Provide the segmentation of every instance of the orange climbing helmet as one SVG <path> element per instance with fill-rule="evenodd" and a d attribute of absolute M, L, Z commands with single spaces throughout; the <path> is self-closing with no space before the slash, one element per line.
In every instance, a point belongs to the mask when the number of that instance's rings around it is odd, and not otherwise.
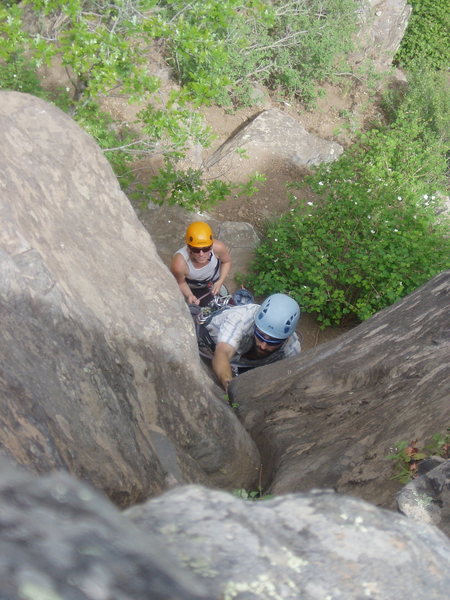
<path fill-rule="evenodd" d="M 186 231 L 186 243 L 190 246 L 199 248 L 204 247 L 210 246 L 213 242 L 213 235 L 211 227 L 207 223 L 201 222 L 194 222 L 189 225 Z"/>

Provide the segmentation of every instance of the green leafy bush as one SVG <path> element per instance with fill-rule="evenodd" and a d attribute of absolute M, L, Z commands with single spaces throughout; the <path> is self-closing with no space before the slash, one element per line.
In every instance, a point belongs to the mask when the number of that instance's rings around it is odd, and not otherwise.
<path fill-rule="evenodd" d="M 258 189 L 258 184 L 265 181 L 265 177 L 257 172 L 253 174 L 245 184 L 238 184 L 234 185 L 221 180 L 203 181 L 201 170 L 195 169 L 179 170 L 170 159 L 166 159 L 165 167 L 145 186 L 138 186 L 138 196 L 147 198 L 140 205 L 146 207 L 150 201 L 156 204 L 177 204 L 191 211 L 205 211 L 231 195 L 242 197 L 243 199 L 251 197 Z"/>
<path fill-rule="evenodd" d="M 449 219 L 438 214 L 441 204 L 438 192 L 446 189 L 446 152 L 449 144 L 443 132 L 449 115 L 443 114 L 450 100 L 435 99 L 443 88 L 439 85 L 439 74 L 421 78 L 412 76 L 415 86 L 407 93 L 395 99 L 395 119 L 388 125 L 380 126 L 360 136 L 359 141 L 334 163 L 320 166 L 314 175 L 306 180 L 317 195 L 317 200 L 304 201 L 300 192 L 292 196 L 291 210 L 268 225 L 264 240 L 258 249 L 251 273 L 244 281 L 256 294 L 263 296 L 276 291 L 286 292 L 296 298 L 306 311 L 315 313 L 323 326 L 342 323 L 351 317 L 363 320 L 409 293 L 441 271 L 450 267 Z"/>
<path fill-rule="evenodd" d="M 9 90 L 32 94 L 42 98 L 46 99 L 50 96 L 42 87 L 34 66 L 22 55 L 18 55 L 7 63 L 0 63 L 0 76 L 1 88 Z"/>
<path fill-rule="evenodd" d="M 395 58 L 397 63 L 403 67 L 410 67 L 412 62 L 418 59 L 425 60 L 429 68 L 442 69 L 448 69 L 450 62 L 450 6 L 448 0 L 408 0 L 413 9 L 406 31 Z"/>
<path fill-rule="evenodd" d="M 290 2 L 283 0 L 197 0 L 187 3 L 182 0 L 160 2 L 162 16 L 170 31 L 165 33 L 169 60 L 186 93 L 195 101 L 223 105 L 251 103 L 251 85 L 257 82 L 310 102 L 316 96 L 315 85 L 332 72 L 338 57 L 351 48 L 352 33 L 356 30 L 357 4 L 354 0 L 329 0 L 326 4 L 321 0 Z"/>
<path fill-rule="evenodd" d="M 141 99 L 157 90 L 159 86 L 158 78 L 149 76 L 146 68 L 148 44 L 160 29 L 149 26 L 157 21 L 151 12 L 146 18 L 149 22 L 145 31 L 143 10 L 155 7 L 155 2 L 151 0 L 116 0 L 112 2 L 106 0 L 23 0 L 22 7 L 34 10 L 33 25 L 37 31 L 30 30 L 27 42 L 35 57 L 48 62 L 57 54 L 70 74 L 75 91 L 75 99 L 90 97 L 94 98 L 111 90 L 120 85 L 123 92 Z"/>
<path fill-rule="evenodd" d="M 79 125 L 84 129 L 96 140 L 98 144 L 104 151 L 122 188 L 127 190 L 134 182 L 134 178 L 132 169 L 134 157 L 133 150 L 140 151 L 139 146 L 141 142 L 136 142 L 136 138 L 133 132 L 126 127 L 117 128 L 117 125 L 110 115 L 100 109 L 97 103 L 91 100 L 84 103 L 77 107 L 75 118 Z"/>
<path fill-rule="evenodd" d="M 392 479 L 396 479 L 401 483 L 405 484 L 407 483 L 417 476 L 418 463 L 428 457 L 424 452 L 421 452 L 417 446 L 417 440 L 413 440 L 409 442 L 405 441 L 401 441 L 397 443 L 395 450 L 393 454 L 389 454 L 386 458 L 394 461 L 394 468 L 396 472 L 392 477 Z"/>
<path fill-rule="evenodd" d="M 22 16 L 21 9 L 17 6 L 9 4 L 0 7 L 0 88 L 34 94 L 42 98 L 47 96 L 41 85 L 35 70 L 39 64 L 39 60 L 31 58 L 27 55 L 29 39 L 23 30 Z"/>

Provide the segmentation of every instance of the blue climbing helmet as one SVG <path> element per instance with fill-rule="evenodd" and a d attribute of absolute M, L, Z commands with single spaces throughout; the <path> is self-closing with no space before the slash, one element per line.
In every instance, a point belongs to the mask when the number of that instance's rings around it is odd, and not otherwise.
<path fill-rule="evenodd" d="M 300 315 L 300 308 L 297 302 L 293 298 L 281 293 L 277 293 L 268 297 L 262 304 L 255 316 L 255 326 L 262 332 L 271 337 L 282 340 L 286 339 L 295 331 Z"/>

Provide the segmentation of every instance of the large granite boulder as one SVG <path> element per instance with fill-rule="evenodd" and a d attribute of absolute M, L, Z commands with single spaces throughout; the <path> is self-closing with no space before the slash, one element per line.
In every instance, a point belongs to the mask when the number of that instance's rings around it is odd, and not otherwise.
<path fill-rule="evenodd" d="M 259 445 L 269 492 L 277 494 L 323 487 L 330 487 L 386 507 L 395 508 L 395 495 L 401 485 L 392 479 L 394 474 L 392 461 L 387 460 L 399 441 L 415 439 L 421 448 L 435 433 L 444 433 L 450 421 L 449 374 L 450 323 L 449 318 L 450 270 L 437 276 L 408 296 L 331 342 L 323 344 L 296 357 L 246 373 L 233 380 L 229 390 L 233 402 L 239 404 L 239 414 L 245 426 Z"/>
<path fill-rule="evenodd" d="M 412 9 L 406 0 L 359 0 L 359 28 L 356 38 L 357 50 L 350 55 L 350 62 L 364 67 L 364 63 L 369 63 L 379 71 L 385 71 L 391 67 L 394 56 L 404 35 Z"/>
<path fill-rule="evenodd" d="M 175 483 L 194 482 L 223 487 L 247 486 L 253 481 L 260 463 L 256 447 L 211 380 L 206 377 L 198 356 L 192 319 L 172 275 L 161 261 L 151 239 L 121 191 L 109 164 L 93 140 L 59 109 L 32 96 L 11 92 L 0 92 L 0 119 L 3 141 L 0 152 L 1 179 L 0 196 L 0 365 L 0 450 L 37 473 L 63 467 L 104 491 L 122 507 L 160 492 Z"/>
<path fill-rule="evenodd" d="M 261 112 L 245 124 L 213 153 L 205 162 L 205 169 L 219 169 L 226 173 L 228 178 L 234 181 L 242 181 L 249 174 L 255 170 L 266 174 L 279 172 L 279 166 L 301 169 L 307 168 L 337 159 L 344 149 L 339 144 L 322 139 L 308 132 L 299 121 L 277 109 L 269 109 Z"/>
<path fill-rule="evenodd" d="M 363 501 L 324 490 L 301 494 L 292 494 L 265 501 L 247 502 L 224 493 L 205 489 L 198 486 L 186 486 L 169 492 L 142 505 L 130 508 L 125 513 L 141 531 L 147 533 L 155 545 L 163 545 L 208 586 L 211 600 L 325 600 L 400 599 L 419 598 L 429 600 L 441 600 L 447 596 L 450 583 L 450 541 L 436 528 L 407 518 L 394 512 L 380 509 Z"/>
<path fill-rule="evenodd" d="M 124 517 L 116 507 L 90 487 L 76 480 L 64 471 L 38 478 L 12 468 L 4 461 L 0 461 L 0 575 L 2 600 L 211 600 L 204 585 L 181 564 L 171 552 Z"/>
<path fill-rule="evenodd" d="M 63 472 L 37 477 L 14 469 L 0 461 L 0 565 L 1 597 L 10 600 L 267 600 L 324 600 L 328 598 L 339 600 L 424 598 L 434 600 L 445 598 L 450 586 L 450 541 L 437 528 L 373 506 L 364 502 L 324 490 L 302 494 L 292 494 L 266 501 L 248 502 L 226 493 L 195 486 L 181 486 L 156 498 L 122 512 L 92 488 Z"/>

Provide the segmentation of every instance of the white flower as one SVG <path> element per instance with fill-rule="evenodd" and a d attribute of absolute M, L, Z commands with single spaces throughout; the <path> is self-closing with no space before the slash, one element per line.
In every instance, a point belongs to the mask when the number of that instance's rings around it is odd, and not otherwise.
<path fill-rule="evenodd" d="M 274 241 L 277 242 L 278 240 L 278 238 L 274 238 Z"/>
<path fill-rule="evenodd" d="M 356 205 L 359 203 L 356 201 L 353 203 Z"/>
<path fill-rule="evenodd" d="M 371 219 L 371 215 L 367 215 L 367 218 L 370 219 Z"/>
<path fill-rule="evenodd" d="M 313 202 L 309 201 L 306 203 L 310 206 L 313 206 Z"/>
<path fill-rule="evenodd" d="M 368 189 L 367 190 L 368 193 L 372 191 L 372 189 L 370 188 Z"/>
<path fill-rule="evenodd" d="M 321 181 L 317 183 L 319 184 L 318 185 L 322 186 L 325 184 Z"/>
<path fill-rule="evenodd" d="M 429 195 L 425 194 L 423 195 L 423 199 L 428 200 L 428 196 Z"/>
<path fill-rule="evenodd" d="M 375 230 L 372 229 L 370 230 L 372 234 L 375 234 Z"/>
<path fill-rule="evenodd" d="M 433 200 L 436 198 L 433 194 L 431 197 L 432 201 Z"/>
<path fill-rule="evenodd" d="M 393 231 L 395 232 L 399 232 L 399 230 L 395 228 L 394 229 Z"/>
<path fill-rule="evenodd" d="M 399 196 L 396 198 L 400 201 L 403 199 L 401 198 L 403 197 Z"/>

